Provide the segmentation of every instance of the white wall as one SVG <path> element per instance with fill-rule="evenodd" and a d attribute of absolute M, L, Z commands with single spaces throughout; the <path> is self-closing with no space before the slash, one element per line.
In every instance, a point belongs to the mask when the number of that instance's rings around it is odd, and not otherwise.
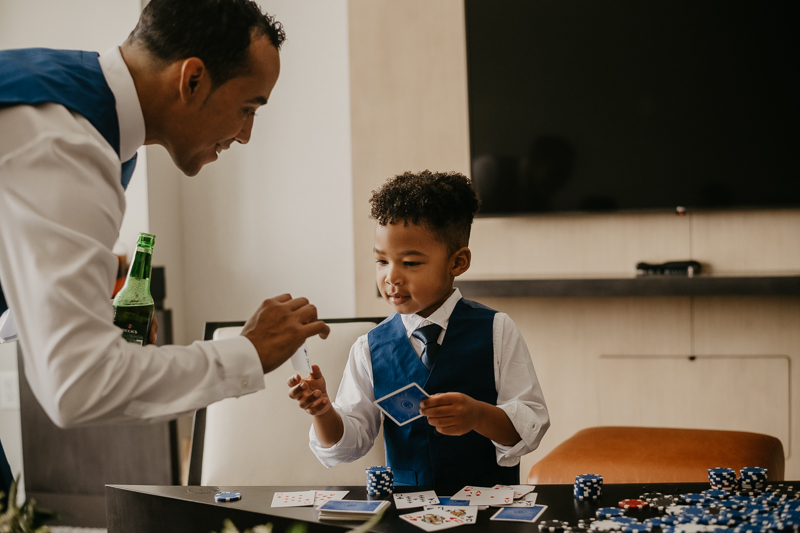
<path fill-rule="evenodd" d="M 177 174 L 161 147 L 149 149 L 152 229 L 158 237 L 154 263 L 167 265 L 167 307 L 174 309 L 176 342 L 188 342 L 201 336 L 204 322 L 216 320 L 242 320 L 249 317 L 262 300 L 285 292 L 309 298 L 323 318 L 355 315 L 353 256 L 352 184 L 351 164 L 347 0 L 271 0 L 261 2 L 263 8 L 283 23 L 288 37 L 281 51 L 281 74 L 268 105 L 258 111 L 249 145 L 235 145 L 193 179 Z"/>

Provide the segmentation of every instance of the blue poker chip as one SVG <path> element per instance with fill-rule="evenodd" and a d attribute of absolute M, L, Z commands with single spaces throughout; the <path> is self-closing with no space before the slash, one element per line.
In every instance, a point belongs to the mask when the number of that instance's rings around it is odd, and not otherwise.
<path fill-rule="evenodd" d="M 242 496 L 240 492 L 219 492 L 214 495 L 215 502 L 229 502 L 241 500 Z"/>
<path fill-rule="evenodd" d="M 651 525 L 645 524 L 625 524 L 622 528 L 622 533 L 650 533 L 653 529 Z"/>
<path fill-rule="evenodd" d="M 598 508 L 595 515 L 599 518 L 608 518 L 622 516 L 625 514 L 625 510 L 620 508 L 610 507 Z"/>

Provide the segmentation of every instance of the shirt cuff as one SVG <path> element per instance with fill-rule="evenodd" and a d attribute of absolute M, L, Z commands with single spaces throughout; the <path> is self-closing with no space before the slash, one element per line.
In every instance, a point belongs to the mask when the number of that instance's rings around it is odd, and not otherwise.
<path fill-rule="evenodd" d="M 357 447 L 346 445 L 346 439 L 348 435 L 348 426 L 346 417 L 334 403 L 333 405 L 343 422 L 343 434 L 339 441 L 332 446 L 328 448 L 323 447 L 317 437 L 313 424 L 309 431 L 309 447 L 324 467 L 329 468 L 342 463 L 348 463 L 360 458 L 361 456 Z"/>
<path fill-rule="evenodd" d="M 217 351 L 224 368 L 225 375 L 223 390 L 225 397 L 237 397 L 264 389 L 264 373 L 258 353 L 250 340 L 243 336 L 230 337 L 232 338 L 209 341 Z"/>
<path fill-rule="evenodd" d="M 529 408 L 520 402 L 510 402 L 511 403 L 496 406 L 503 410 L 509 418 L 520 437 L 520 441 L 513 446 L 505 446 L 495 442 L 497 462 L 500 466 L 508 467 L 517 465 L 520 461 L 520 457 L 532 451 L 530 444 L 535 442 L 535 439 L 538 433 L 536 416 Z"/>

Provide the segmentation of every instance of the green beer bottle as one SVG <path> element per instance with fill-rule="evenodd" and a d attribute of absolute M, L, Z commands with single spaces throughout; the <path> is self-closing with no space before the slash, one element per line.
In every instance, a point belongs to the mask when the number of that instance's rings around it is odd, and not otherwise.
<path fill-rule="evenodd" d="M 114 324 L 122 330 L 122 336 L 126 341 L 142 345 L 149 344 L 151 327 L 154 314 L 154 301 L 150 292 L 151 264 L 155 235 L 144 233 L 139 233 L 136 251 L 124 285 L 113 300 L 114 314 Z"/>

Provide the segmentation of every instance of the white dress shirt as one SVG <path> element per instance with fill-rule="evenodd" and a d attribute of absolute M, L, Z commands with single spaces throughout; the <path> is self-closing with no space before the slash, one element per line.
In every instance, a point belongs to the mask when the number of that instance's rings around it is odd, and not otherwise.
<path fill-rule="evenodd" d="M 125 342 L 112 320 L 111 296 L 117 271 L 117 257 L 111 252 L 120 228 L 126 201 L 120 182 L 120 159 L 129 160 L 145 140 L 145 125 L 134 83 L 117 47 L 100 56 L 101 67 L 115 98 L 120 125 L 121 157 L 86 119 L 57 104 L 21 105 L 0 108 L 0 280 L 9 308 L 13 311 L 24 358 L 25 374 L 35 395 L 52 420 L 62 427 L 98 422 L 123 422 L 172 418 L 227 397 L 238 396 L 264 388 L 263 373 L 254 345 L 244 337 L 180 346 L 141 346 Z"/>
<path fill-rule="evenodd" d="M 527 347 L 516 326 L 507 314 L 498 312 L 494 315 L 493 330 L 494 376 L 497 393 L 497 406 L 506 413 L 521 438 L 517 444 L 511 447 L 494 442 L 498 465 L 507 467 L 517 465 L 520 457 L 536 449 L 550 424 L 547 408 Z M 382 417 L 380 411 L 374 404 L 374 387 L 371 357 L 367 335 L 362 335 L 353 345 L 333 407 L 342 418 L 344 429 L 342 439 L 330 448 L 322 447 L 312 426 L 310 432 L 310 448 L 324 466 L 329 467 L 337 464 L 355 461 L 369 452 L 380 429 Z M 442 342 L 452 313 L 461 296 L 460 290 L 456 289 L 444 304 L 427 318 L 415 314 L 401 315 L 407 334 L 418 356 L 422 353 L 424 342 L 410 335 L 418 328 L 433 323 L 443 327 L 438 342 Z"/>

